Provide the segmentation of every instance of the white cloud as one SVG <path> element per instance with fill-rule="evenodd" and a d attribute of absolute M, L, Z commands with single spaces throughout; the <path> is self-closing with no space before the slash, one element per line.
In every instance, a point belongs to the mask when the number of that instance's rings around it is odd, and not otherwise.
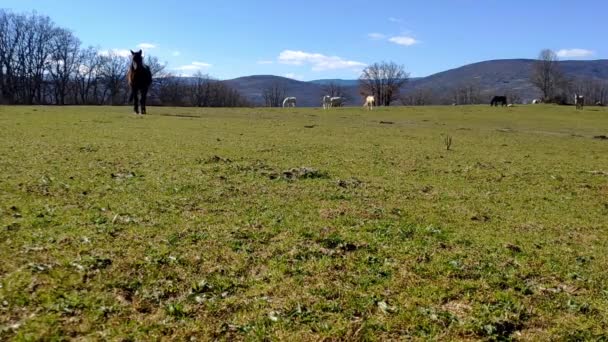
<path fill-rule="evenodd" d="M 396 23 L 400 23 L 404 21 L 403 20 L 399 18 L 391 17 L 390 18 L 389 16 L 388 21 Z"/>
<path fill-rule="evenodd" d="M 296 80 L 301 80 L 302 78 L 302 76 L 294 73 L 287 73 L 283 75 L 284 77 Z"/>
<path fill-rule="evenodd" d="M 208 63 L 195 61 L 188 65 L 184 65 L 176 68 L 173 70 L 184 71 L 196 71 L 212 67 L 212 65 Z"/>
<path fill-rule="evenodd" d="M 373 40 L 382 40 L 386 38 L 386 35 L 379 33 L 369 33 L 367 37 Z"/>
<path fill-rule="evenodd" d="M 117 55 L 121 57 L 127 57 L 131 55 L 131 54 L 130 50 L 126 49 L 109 49 L 105 50 L 100 50 L 98 51 L 98 55 L 105 56 L 109 56 L 110 54 Z"/>
<path fill-rule="evenodd" d="M 149 43 L 141 43 L 136 47 L 143 49 L 153 49 L 157 47 L 157 45 Z"/>
<path fill-rule="evenodd" d="M 262 65 L 274 64 L 274 61 L 268 60 L 261 60 L 256 63 Z"/>
<path fill-rule="evenodd" d="M 179 51 L 173 51 L 172 54 L 172 56 L 177 57 L 181 55 L 181 52 Z"/>
<path fill-rule="evenodd" d="M 406 46 L 411 46 L 420 42 L 415 39 L 415 38 L 408 36 L 395 36 L 388 39 L 391 42 L 395 44 Z"/>
<path fill-rule="evenodd" d="M 339 69 L 352 68 L 362 68 L 366 66 L 366 64 L 356 61 L 346 60 L 337 56 L 328 56 L 318 53 L 310 53 L 302 51 L 285 50 L 280 53 L 278 60 L 281 64 L 298 65 L 310 65 L 313 71 L 318 71 Z"/>
<path fill-rule="evenodd" d="M 557 52 L 557 56 L 561 58 L 583 58 L 590 57 L 594 55 L 594 51 L 583 49 L 562 49 Z"/>

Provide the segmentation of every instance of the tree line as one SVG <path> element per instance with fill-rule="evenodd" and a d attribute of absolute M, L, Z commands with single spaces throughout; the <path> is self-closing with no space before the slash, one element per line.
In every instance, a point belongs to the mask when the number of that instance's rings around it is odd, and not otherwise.
<path fill-rule="evenodd" d="M 125 77 L 130 63 L 130 57 L 121 55 L 114 51 L 102 51 L 94 47 L 84 47 L 79 39 L 68 29 L 59 27 L 48 17 L 36 13 L 22 14 L 0 9 L 0 103 L 4 104 L 111 105 L 122 105 L 127 103 L 129 91 Z M 146 56 L 145 62 L 151 69 L 154 79 L 149 95 L 149 103 L 156 105 L 185 106 L 246 106 L 247 102 L 239 93 L 222 82 L 200 73 L 188 78 L 181 78 L 166 72 L 166 65 L 153 56 Z"/>
<path fill-rule="evenodd" d="M 568 104 L 572 103 L 574 94 L 584 95 L 585 104 L 606 104 L 608 101 L 608 84 L 606 81 L 581 77 L 566 77 L 558 62 L 558 57 L 555 52 L 549 49 L 545 49 L 540 52 L 539 56 L 532 69 L 531 81 L 541 92 L 543 97 L 542 100 L 547 103 Z"/>
<path fill-rule="evenodd" d="M 79 39 L 69 30 L 55 25 L 49 17 L 34 13 L 20 14 L 0 9 L 0 104 L 122 105 L 127 103 L 129 90 L 125 79 L 130 60 L 129 56 L 123 56 L 112 50 L 102 51 L 94 47 L 84 47 Z M 377 105 L 388 106 L 392 104 L 417 105 L 444 104 L 485 104 L 492 95 L 475 80 L 464 80 L 459 84 L 448 89 L 404 88 L 410 78 L 404 67 L 393 62 L 382 62 L 368 65 L 359 76 L 359 93 L 361 97 L 374 95 Z M 199 72 L 192 77 L 181 77 L 167 73 L 166 66 L 153 56 L 146 56 L 145 62 L 151 69 L 154 81 L 149 93 L 149 103 L 153 105 L 219 107 L 248 106 L 252 104 L 237 91 L 221 81 Z M 539 89 L 544 102 L 566 104 L 572 102 L 572 96 L 575 92 L 584 95 L 587 104 L 608 103 L 608 82 L 600 80 L 566 77 L 559 64 L 557 56 L 552 50 L 543 50 L 533 65 L 530 77 L 531 83 Z M 287 93 L 287 84 L 276 82 L 261 90 L 261 104 L 271 107 L 279 107 Z M 358 101 L 350 98 L 345 88 L 334 82 L 323 86 L 323 95 L 346 97 L 349 102 Z M 511 103 L 519 103 L 521 99 L 516 92 L 508 91 L 506 95 Z"/>

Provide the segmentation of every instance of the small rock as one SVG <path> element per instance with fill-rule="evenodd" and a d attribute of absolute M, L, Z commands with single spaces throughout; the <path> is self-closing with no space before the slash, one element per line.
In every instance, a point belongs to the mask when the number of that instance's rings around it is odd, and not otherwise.
<path fill-rule="evenodd" d="M 75 262 L 73 262 L 69 264 L 74 267 L 79 271 L 84 271 L 85 269 L 85 267 Z"/>
<path fill-rule="evenodd" d="M 395 308 L 390 306 L 384 301 L 381 301 L 377 303 L 379 309 L 385 314 L 393 313 L 395 312 Z"/>
<path fill-rule="evenodd" d="M 278 313 L 274 311 L 272 311 L 268 313 L 268 317 L 271 321 L 276 322 L 279 320 Z"/>

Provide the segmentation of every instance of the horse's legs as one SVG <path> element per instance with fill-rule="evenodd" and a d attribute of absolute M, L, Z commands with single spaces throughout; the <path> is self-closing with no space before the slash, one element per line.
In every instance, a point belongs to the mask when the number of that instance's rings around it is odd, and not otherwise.
<path fill-rule="evenodd" d="M 131 93 L 129 97 L 129 102 L 133 101 L 134 103 L 134 113 L 137 114 L 138 114 L 137 101 L 137 93 L 136 88 L 132 87 L 131 88 Z"/>
<path fill-rule="evenodd" d="M 146 88 L 145 88 L 141 90 L 141 112 L 142 114 L 146 114 L 146 101 L 148 89 Z"/>
<path fill-rule="evenodd" d="M 135 114 L 139 114 L 139 104 L 138 93 L 136 89 L 134 87 L 132 95 L 134 106 L 134 112 Z"/>

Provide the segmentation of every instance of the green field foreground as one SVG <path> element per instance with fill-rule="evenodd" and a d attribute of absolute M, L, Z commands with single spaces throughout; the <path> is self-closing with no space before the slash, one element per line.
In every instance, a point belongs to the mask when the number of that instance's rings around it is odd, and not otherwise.
<path fill-rule="evenodd" d="M 135 118 L 127 107 L 0 107 L 0 340 L 306 340 L 608 340 L 608 141 L 593 137 L 608 134 L 608 109 L 533 105 L 508 108 L 481 106 L 380 108 L 370 113 L 358 108 L 322 109 L 223 109 L 149 108 L 150 115 Z M 453 139 L 450 151 L 446 150 L 446 137 Z"/>

